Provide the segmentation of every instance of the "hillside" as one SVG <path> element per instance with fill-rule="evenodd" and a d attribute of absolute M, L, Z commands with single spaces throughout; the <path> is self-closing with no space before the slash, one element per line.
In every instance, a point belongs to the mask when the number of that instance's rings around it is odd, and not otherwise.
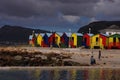
<path fill-rule="evenodd" d="M 36 33 L 41 33 L 50 32 L 48 31 L 43 30 L 35 29 L 26 28 L 18 26 L 12 26 L 6 25 L 0 28 L 0 42 L 7 42 L 5 41 L 12 42 L 23 43 L 27 43 L 29 38 L 29 35 L 32 34 L 33 29 Z"/>
<path fill-rule="evenodd" d="M 99 21 L 97 22 L 93 22 L 80 28 L 78 31 L 80 33 L 88 33 L 89 32 L 89 28 L 91 28 L 91 33 L 95 33 L 93 34 L 99 33 L 100 30 L 106 29 L 112 25 L 115 25 L 119 27 L 120 30 L 120 21 Z"/>

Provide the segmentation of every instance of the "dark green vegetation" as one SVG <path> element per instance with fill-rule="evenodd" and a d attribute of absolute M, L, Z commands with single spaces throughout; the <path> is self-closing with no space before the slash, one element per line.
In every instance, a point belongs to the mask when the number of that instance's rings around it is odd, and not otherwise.
<path fill-rule="evenodd" d="M 41 33 L 50 32 L 48 31 L 36 29 L 25 28 L 18 26 L 12 26 L 6 25 L 0 28 L 0 43 L 3 43 L 10 44 L 10 41 L 12 45 L 13 43 L 11 42 L 14 42 L 15 44 L 15 42 L 19 44 L 20 43 L 28 43 L 29 38 L 29 34 L 30 36 L 33 30 L 37 33 Z"/>
<path fill-rule="evenodd" d="M 120 30 L 120 21 L 99 21 L 97 22 L 93 22 L 85 26 L 81 27 L 78 31 L 78 32 L 83 33 L 88 33 L 89 32 L 89 28 L 91 28 L 91 33 L 97 34 L 98 32 L 99 34 L 99 31 L 107 28 L 111 26 L 111 25 L 115 25 L 119 27 Z"/>

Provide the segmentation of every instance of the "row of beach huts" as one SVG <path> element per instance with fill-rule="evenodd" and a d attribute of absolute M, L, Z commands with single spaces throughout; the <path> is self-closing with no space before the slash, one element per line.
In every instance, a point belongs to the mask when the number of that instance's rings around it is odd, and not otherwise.
<path fill-rule="evenodd" d="M 109 36 L 105 34 L 100 33 L 98 34 L 84 33 L 86 34 L 76 33 L 65 33 L 67 32 L 61 33 L 57 32 L 47 33 L 40 33 L 38 34 L 34 32 L 31 34 L 33 35 L 29 35 L 29 44 L 32 46 L 48 47 L 52 47 L 67 48 L 69 47 L 70 48 L 82 47 L 94 49 L 94 48 L 107 49 L 120 49 L 120 34 L 116 34 L 110 35 Z"/>

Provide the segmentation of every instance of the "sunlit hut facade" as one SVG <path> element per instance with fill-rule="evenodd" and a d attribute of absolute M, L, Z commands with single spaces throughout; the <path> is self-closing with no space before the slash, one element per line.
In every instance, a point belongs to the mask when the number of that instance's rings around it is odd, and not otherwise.
<path fill-rule="evenodd" d="M 109 39 L 108 42 L 109 40 L 108 44 L 108 48 L 112 49 L 110 48 L 116 48 L 120 49 L 120 34 L 115 34 L 110 36 L 109 35 Z"/>
<path fill-rule="evenodd" d="M 91 40 L 91 36 L 93 36 L 93 34 L 87 33 L 83 35 L 82 47 L 83 46 L 86 48 L 90 48 Z"/>
<path fill-rule="evenodd" d="M 103 49 L 107 47 L 108 38 L 107 35 L 103 34 L 95 34 L 97 35 L 93 35 L 91 38 L 91 48 L 99 48 Z"/>
<path fill-rule="evenodd" d="M 56 40 L 55 40 L 58 46 L 61 47 L 61 37 L 63 34 L 64 33 L 56 32 L 55 36 L 56 38 Z"/>
<path fill-rule="evenodd" d="M 61 47 L 59 46 L 60 44 L 60 35 L 59 35 L 55 32 L 53 32 L 51 36 L 50 36 L 48 40 L 50 45 L 50 46 L 55 47 Z"/>
<path fill-rule="evenodd" d="M 75 47 L 79 47 L 82 46 L 82 40 L 83 34 L 79 33 L 72 33 L 71 37 L 73 38 L 71 38 L 73 42 L 73 46 Z"/>
<path fill-rule="evenodd" d="M 37 37 L 37 45 L 35 46 L 42 46 L 43 39 L 43 35 L 45 34 L 40 33 L 39 34 L 35 34 Z"/>

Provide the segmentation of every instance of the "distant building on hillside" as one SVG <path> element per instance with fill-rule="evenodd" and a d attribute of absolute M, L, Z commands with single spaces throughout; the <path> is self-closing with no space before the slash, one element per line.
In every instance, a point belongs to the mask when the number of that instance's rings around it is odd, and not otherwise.
<path fill-rule="evenodd" d="M 115 25 L 112 25 L 106 29 L 100 30 L 99 32 L 104 34 L 111 35 L 116 34 L 120 34 L 120 27 Z"/>

